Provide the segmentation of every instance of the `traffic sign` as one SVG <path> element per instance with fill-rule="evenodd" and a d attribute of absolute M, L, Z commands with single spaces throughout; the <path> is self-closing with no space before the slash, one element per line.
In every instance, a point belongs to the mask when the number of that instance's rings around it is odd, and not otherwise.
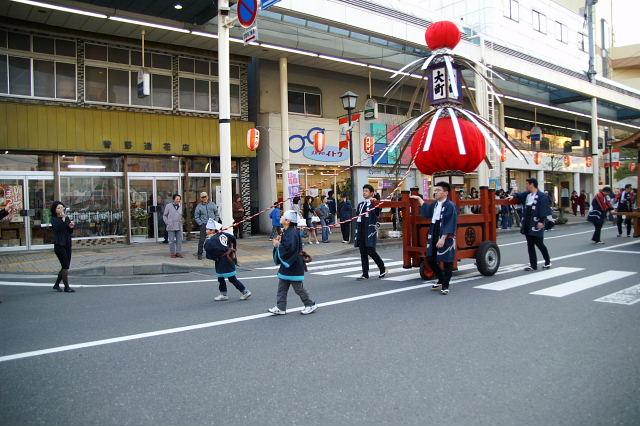
<path fill-rule="evenodd" d="M 239 0 L 237 6 L 237 14 L 239 23 L 245 28 L 251 27 L 255 22 L 257 17 L 258 9 L 258 0 Z"/>
<path fill-rule="evenodd" d="M 253 41 L 257 40 L 258 34 L 257 26 L 255 26 L 248 29 L 243 32 L 243 38 L 244 44 L 247 44 Z"/>
<path fill-rule="evenodd" d="M 281 0 L 265 0 L 261 2 L 261 8 L 262 10 L 266 10 L 270 8 L 272 6 L 280 1 Z"/>

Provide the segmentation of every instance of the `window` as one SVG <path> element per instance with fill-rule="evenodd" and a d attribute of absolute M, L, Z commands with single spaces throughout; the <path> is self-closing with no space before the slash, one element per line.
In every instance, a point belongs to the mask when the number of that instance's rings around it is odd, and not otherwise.
<path fill-rule="evenodd" d="M 322 115 L 321 100 L 321 92 L 317 89 L 289 89 L 288 96 L 289 112 L 308 115 L 320 116 Z"/>
<path fill-rule="evenodd" d="M 193 111 L 219 113 L 219 105 L 218 64 L 217 62 L 200 59 L 184 57 L 180 57 L 178 62 L 179 64 L 179 85 L 180 109 Z M 240 66 L 231 64 L 230 69 L 230 113 L 233 115 L 241 115 L 240 76 Z"/>
<path fill-rule="evenodd" d="M 21 33 L 0 31 L 0 93 L 10 95 L 71 100 L 76 100 L 76 88 L 75 41 L 39 36 L 33 36 Z"/>
<path fill-rule="evenodd" d="M 588 48 L 588 38 L 586 34 L 582 33 L 578 33 L 578 46 L 581 51 L 586 52 L 587 52 Z"/>
<path fill-rule="evenodd" d="M 519 2 L 516 0 L 504 0 L 507 2 L 503 5 L 505 5 L 504 16 L 514 21 L 519 22 Z"/>
<path fill-rule="evenodd" d="M 568 30 L 567 26 L 562 23 L 558 21 L 555 22 L 556 28 L 556 39 L 566 44 L 568 43 Z"/>
<path fill-rule="evenodd" d="M 142 66 L 142 55 L 140 51 L 112 46 L 108 46 L 88 43 L 85 47 L 85 95 L 86 101 L 168 109 L 172 108 L 171 83 L 171 56 L 149 52 L 145 52 L 144 64 L 146 71 L 150 73 L 150 96 L 139 97 L 137 88 L 138 76 Z"/>
<path fill-rule="evenodd" d="M 546 34 L 547 30 L 546 16 L 543 14 L 535 10 L 532 10 L 533 22 L 533 26 L 534 30 L 544 34 Z"/>

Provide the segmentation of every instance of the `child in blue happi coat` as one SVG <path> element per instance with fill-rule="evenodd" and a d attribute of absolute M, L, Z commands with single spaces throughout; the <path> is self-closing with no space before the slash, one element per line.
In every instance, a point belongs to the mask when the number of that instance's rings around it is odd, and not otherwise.
<path fill-rule="evenodd" d="M 218 278 L 220 295 L 214 298 L 215 301 L 228 301 L 226 279 L 238 289 L 242 294 L 240 300 L 246 300 L 253 294 L 236 278 L 236 262 L 235 258 L 236 244 L 236 240 L 233 235 L 221 231 L 222 225 L 212 219 L 209 219 L 206 226 L 207 236 L 204 246 L 207 259 L 212 259 L 215 263 L 215 268 Z"/>

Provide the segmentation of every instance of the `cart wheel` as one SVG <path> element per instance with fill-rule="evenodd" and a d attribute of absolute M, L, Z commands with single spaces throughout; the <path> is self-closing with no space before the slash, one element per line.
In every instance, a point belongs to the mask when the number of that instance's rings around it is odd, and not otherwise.
<path fill-rule="evenodd" d="M 478 271 L 485 276 L 492 276 L 498 271 L 500 264 L 500 251 L 498 245 L 490 241 L 484 241 L 479 247 L 476 254 L 476 263 Z"/>
<path fill-rule="evenodd" d="M 420 265 L 419 270 L 420 276 L 422 280 L 427 281 L 433 279 L 434 275 L 433 271 L 428 267 L 426 260 L 423 260 Z"/>

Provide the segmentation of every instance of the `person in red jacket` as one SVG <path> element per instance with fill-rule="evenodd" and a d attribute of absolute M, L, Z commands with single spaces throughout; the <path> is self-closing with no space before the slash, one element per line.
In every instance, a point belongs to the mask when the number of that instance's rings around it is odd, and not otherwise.
<path fill-rule="evenodd" d="M 586 206 L 586 202 L 587 198 L 586 194 L 584 190 L 582 190 L 578 198 L 578 205 L 580 212 L 581 216 L 585 217 Z"/>

